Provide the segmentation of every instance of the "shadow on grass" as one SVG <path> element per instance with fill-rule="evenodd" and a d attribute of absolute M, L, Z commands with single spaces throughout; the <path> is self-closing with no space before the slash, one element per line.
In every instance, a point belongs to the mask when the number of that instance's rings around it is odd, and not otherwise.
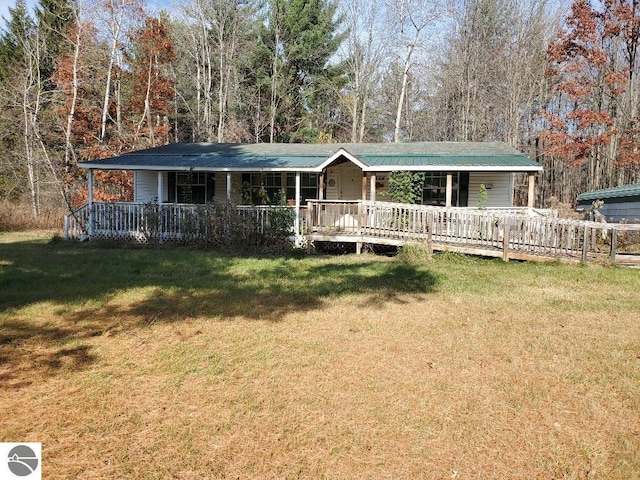
<path fill-rule="evenodd" d="M 82 343 L 78 344 L 77 339 L 83 337 L 84 333 L 73 328 L 55 327 L 45 327 L 24 321 L 12 320 L 1 320 L 0 329 L 0 387 L 5 388 L 19 388 L 28 386 L 41 377 L 54 374 L 64 369 L 71 370 L 82 368 L 93 363 L 96 359 L 89 346 Z"/>
<path fill-rule="evenodd" d="M 389 302 L 402 302 L 407 295 L 420 295 L 434 292 L 437 278 L 425 268 L 384 259 L 341 257 L 328 258 L 299 256 L 264 258 L 222 255 L 216 252 L 178 248 L 109 248 L 92 245 L 56 242 L 20 242 L 3 244 L 0 256 L 0 362 L 12 364 L 32 365 L 42 373 L 50 373 L 65 367 L 81 368 L 95 360 L 89 348 L 77 343 L 97 335 L 118 333 L 160 322 L 181 321 L 189 317 L 208 317 L 222 322 L 239 318 L 278 322 L 287 314 L 322 309 L 344 296 L 365 294 L 368 304 L 381 306 Z M 126 297 L 135 289 L 143 289 L 136 301 Z M 40 312 L 47 312 L 51 319 L 39 318 Z M 0 381 L 8 375 L 3 368 L 0 372 Z M 33 320 L 21 320 L 31 314 Z"/>

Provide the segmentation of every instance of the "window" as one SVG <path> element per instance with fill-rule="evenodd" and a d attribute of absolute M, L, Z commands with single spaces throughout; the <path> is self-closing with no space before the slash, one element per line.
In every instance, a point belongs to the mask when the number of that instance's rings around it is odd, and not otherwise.
<path fill-rule="evenodd" d="M 215 174 L 206 172 L 193 172 L 169 172 L 168 179 L 168 201 L 172 203 L 202 204 L 213 200 L 215 189 Z"/>
<path fill-rule="evenodd" d="M 426 205 L 446 206 L 446 196 L 447 174 L 438 172 L 434 173 L 426 172 L 423 187 L 422 203 Z M 457 206 L 458 195 L 459 175 L 456 173 L 453 174 L 452 197 L 452 204 Z"/>
<path fill-rule="evenodd" d="M 282 173 L 267 172 L 269 173 L 250 173 L 242 175 L 243 193 L 243 202 L 257 205 L 264 204 L 276 204 L 280 202 L 280 197 L 282 190 Z"/>
<path fill-rule="evenodd" d="M 301 173 L 300 185 L 301 203 L 305 204 L 308 199 L 314 199 L 318 198 L 318 174 L 312 173 Z M 287 199 L 291 199 L 295 200 L 295 181 L 296 173 L 287 173 Z"/>

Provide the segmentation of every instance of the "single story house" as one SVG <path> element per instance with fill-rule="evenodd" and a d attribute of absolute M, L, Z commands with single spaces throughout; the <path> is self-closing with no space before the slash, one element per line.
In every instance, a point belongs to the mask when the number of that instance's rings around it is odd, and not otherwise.
<path fill-rule="evenodd" d="M 593 202 L 600 201 L 604 202 L 598 209 L 608 222 L 619 223 L 619 222 L 640 223 L 640 184 L 633 184 L 629 185 L 621 186 L 588 192 L 578 195 L 577 200 L 577 211 L 584 211 L 588 210 L 592 207 Z"/>
<path fill-rule="evenodd" d="M 128 170 L 134 172 L 134 203 L 151 202 L 185 204 L 205 203 L 220 198 L 229 198 L 241 204 L 258 204 L 286 197 L 287 202 L 298 209 L 309 199 L 334 200 L 353 200 L 360 199 L 386 201 L 389 173 L 397 171 L 425 172 L 421 203 L 431 205 L 473 207 L 478 206 L 480 187 L 484 183 L 488 194 L 487 207 L 513 207 L 514 173 L 529 174 L 528 207 L 534 207 L 534 175 L 542 170 L 541 166 L 515 149 L 501 142 L 416 142 L 409 143 L 316 144 L 243 144 L 177 143 L 105 159 L 82 162 L 78 166 L 88 169 L 90 204 L 93 200 L 93 185 L 92 174 L 94 170 Z"/>

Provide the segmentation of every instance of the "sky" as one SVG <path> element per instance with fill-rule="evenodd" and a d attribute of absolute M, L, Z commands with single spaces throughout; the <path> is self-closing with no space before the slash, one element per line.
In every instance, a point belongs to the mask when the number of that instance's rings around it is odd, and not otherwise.
<path fill-rule="evenodd" d="M 156 12 L 163 8 L 167 9 L 171 8 L 172 0 L 147 0 L 146 3 L 150 12 Z M 16 3 L 16 0 L 0 0 L 0 16 L 8 20 L 9 14 L 9 7 L 14 7 Z M 31 8 L 39 1 L 37 0 L 26 0 L 26 4 Z M 6 22 L 0 20 L 0 28 L 4 30 Z M 180 4 L 180 1 L 178 1 L 174 4 Z"/>
<path fill-rule="evenodd" d="M 13 7 L 15 5 L 15 1 L 13 0 L 0 0 L 0 17 L 8 18 L 9 14 L 8 9 L 9 7 Z M 1 24 L 3 30 L 4 29 L 5 23 L 3 20 Z"/>

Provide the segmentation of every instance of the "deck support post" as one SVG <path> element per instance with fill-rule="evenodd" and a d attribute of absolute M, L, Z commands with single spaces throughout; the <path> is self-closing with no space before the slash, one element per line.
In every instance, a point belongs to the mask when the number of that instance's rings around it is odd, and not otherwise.
<path fill-rule="evenodd" d="M 528 177 L 528 200 L 527 207 L 530 209 L 534 208 L 535 190 L 535 174 L 531 173 L 530 173 Z"/>
<path fill-rule="evenodd" d="M 93 169 L 88 169 L 87 177 L 88 187 L 88 206 L 89 210 L 88 221 L 87 233 L 90 239 L 93 234 L 93 231 L 95 218 L 94 207 L 93 208 L 94 194 Z"/>
<path fill-rule="evenodd" d="M 447 173 L 446 184 L 446 195 L 445 206 L 448 208 L 452 206 L 452 200 L 453 178 L 453 174 L 449 173 Z"/>
<path fill-rule="evenodd" d="M 508 218 L 505 218 L 504 222 L 503 235 L 503 256 L 502 254 L 503 261 L 508 262 L 509 260 L 509 248 L 510 226 L 510 222 Z"/>
<path fill-rule="evenodd" d="M 583 236 L 583 244 L 582 259 L 582 263 L 586 264 L 588 260 L 589 240 L 590 240 L 589 235 L 589 227 L 585 225 Z"/>
<path fill-rule="evenodd" d="M 226 189 L 227 199 L 229 200 L 231 199 L 232 191 L 232 180 L 231 173 L 227 173 L 226 178 Z"/>
<path fill-rule="evenodd" d="M 362 253 L 362 242 L 356 242 L 356 254 L 359 255 Z"/>
<path fill-rule="evenodd" d="M 371 172 L 370 177 L 370 201 L 376 201 L 376 174 Z"/>

